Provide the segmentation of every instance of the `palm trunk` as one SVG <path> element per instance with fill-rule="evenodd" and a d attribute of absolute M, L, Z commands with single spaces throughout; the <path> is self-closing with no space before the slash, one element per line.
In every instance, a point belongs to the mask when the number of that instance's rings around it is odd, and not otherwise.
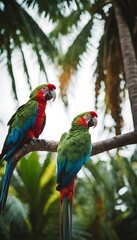
<path fill-rule="evenodd" d="M 121 47 L 123 59 L 124 69 L 126 80 L 127 88 L 128 90 L 131 107 L 133 119 L 134 127 L 135 130 L 137 130 L 137 62 L 131 36 L 129 28 L 125 20 L 121 9 L 117 1 L 115 1 L 114 6 L 115 13 L 116 17 L 119 34 Z"/>

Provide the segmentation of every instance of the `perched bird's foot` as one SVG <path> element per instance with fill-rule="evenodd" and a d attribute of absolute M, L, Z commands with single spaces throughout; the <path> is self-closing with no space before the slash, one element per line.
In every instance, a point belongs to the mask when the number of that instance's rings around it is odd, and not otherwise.
<path fill-rule="evenodd" d="M 28 146 L 29 145 L 25 144 L 23 146 L 23 154 L 25 154 Z"/>
<path fill-rule="evenodd" d="M 30 142 L 31 145 L 33 146 L 35 142 L 39 141 L 39 139 L 34 137 Z"/>
<path fill-rule="evenodd" d="M 31 141 L 26 144 L 23 145 L 23 152 L 26 153 L 26 151 L 29 147 L 30 145 L 33 146 L 35 145 L 33 144 L 37 141 L 40 141 L 38 139 L 34 137 Z"/>
<path fill-rule="evenodd" d="M 23 145 L 23 151 L 25 154 L 30 145 L 33 147 L 35 142 L 39 141 L 40 142 L 45 142 L 45 139 L 39 139 L 34 137 L 31 141 L 26 144 Z"/>

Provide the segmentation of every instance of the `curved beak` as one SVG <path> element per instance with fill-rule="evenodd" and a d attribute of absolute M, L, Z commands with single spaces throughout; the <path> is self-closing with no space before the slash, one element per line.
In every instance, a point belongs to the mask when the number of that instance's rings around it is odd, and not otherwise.
<path fill-rule="evenodd" d="M 56 92 L 57 91 L 53 90 L 51 92 L 53 100 L 53 102 L 56 98 Z"/>
<path fill-rule="evenodd" d="M 52 100 L 54 101 L 56 97 L 56 93 L 54 89 L 52 90 L 51 90 L 45 95 L 45 99 L 48 100 L 54 99 Z"/>
<path fill-rule="evenodd" d="M 97 125 L 98 121 L 96 117 L 93 117 L 92 120 L 94 125 L 94 129 Z"/>
<path fill-rule="evenodd" d="M 97 123 L 97 118 L 95 116 L 93 117 L 92 118 L 88 123 L 88 127 L 92 127 L 95 128 L 98 122 Z"/>

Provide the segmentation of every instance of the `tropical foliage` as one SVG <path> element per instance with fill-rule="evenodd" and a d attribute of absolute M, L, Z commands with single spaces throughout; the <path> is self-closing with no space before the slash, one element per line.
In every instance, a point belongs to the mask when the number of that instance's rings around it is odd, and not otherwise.
<path fill-rule="evenodd" d="M 19 163 L 17 169 L 12 179 L 12 183 L 5 211 L 0 217 L 1 224 L 0 229 L 0 235 L 3 240 L 10 239 L 27 239 L 31 240 L 40 239 L 59 239 L 59 230 L 58 226 L 59 216 L 59 196 L 57 191 L 55 191 L 56 182 L 55 173 L 55 161 L 54 157 L 50 154 L 47 155 L 46 160 L 44 157 L 44 164 L 40 163 L 38 154 L 34 152 L 27 157 L 22 158 Z"/>
<path fill-rule="evenodd" d="M 81 229 L 83 229 L 92 236 L 83 239 L 95 239 L 104 240 L 108 239 L 115 240 L 126 240 L 130 239 L 135 240 L 137 237 L 136 229 L 137 227 L 137 216 L 136 212 L 137 206 L 136 207 L 137 195 L 137 153 L 135 153 L 131 159 L 124 158 L 120 156 L 118 157 L 113 157 L 108 161 L 99 161 L 93 162 L 92 160 L 88 162 L 86 171 L 84 170 L 86 177 L 81 179 L 81 178 L 77 181 L 75 199 L 75 224 Z"/>
<path fill-rule="evenodd" d="M 45 59 L 47 64 L 47 58 L 58 66 L 61 66 L 60 81 L 60 86 L 62 98 L 67 95 L 67 89 L 71 79 L 72 74 L 75 74 L 82 62 L 83 57 L 86 52 L 91 56 L 92 52 L 90 46 L 92 42 L 94 33 L 101 26 L 101 31 L 97 49 L 97 57 L 95 60 L 95 75 L 96 106 L 100 95 L 105 88 L 105 112 L 110 112 L 116 123 L 116 133 L 119 133 L 122 126 L 121 105 L 124 100 L 125 88 L 125 81 L 124 70 L 115 15 L 113 5 L 113 0 L 108 1 L 96 0 L 91 1 L 79 0 L 38 0 L 26 0 L 22 1 L 12 0 L 0 0 L 0 63 L 6 65 L 12 80 L 12 86 L 15 97 L 18 98 L 16 90 L 16 81 L 14 73 L 15 68 L 13 59 L 17 52 L 19 53 L 23 68 L 27 78 L 28 83 L 31 88 L 29 70 L 26 58 L 26 45 L 30 48 L 35 59 L 37 59 L 40 69 L 47 77 Z M 115 157 L 110 157 L 110 160 L 102 161 L 98 159 L 89 162 L 84 170 L 84 176 L 77 178 L 76 191 L 74 202 L 74 208 L 73 239 L 78 240 L 94 239 L 103 240 L 137 240 L 137 217 L 136 210 L 137 194 L 137 153 L 135 153 L 131 159 L 125 158 L 119 155 Z M 8 199 L 6 209 L 0 216 L 0 239 L 7 240 L 12 240 L 59 239 L 59 196 L 55 189 L 56 187 L 55 155 L 49 154 L 41 159 L 37 153 L 33 153 L 21 159 L 16 170 L 13 175 Z M 120 0 L 119 3 L 126 21 L 130 30 L 135 53 L 137 56 L 137 23 L 136 19 L 137 5 L 137 0 Z M 45 33 L 37 23 L 38 15 L 36 18 L 32 17 L 32 10 L 52 22 L 54 29 L 49 33 Z M 0 169 L 0 183 L 4 173 L 3 165 Z M 64 38 L 68 42 L 68 46 L 67 50 L 63 47 Z"/>
<path fill-rule="evenodd" d="M 103 240 L 109 239 L 114 240 L 136 240 L 137 236 L 136 230 L 137 226 L 137 211 L 136 207 L 137 197 L 137 152 L 129 159 L 119 156 L 110 158 L 110 160 L 105 161 L 101 161 L 98 159 L 89 161 L 85 168 L 83 168 L 84 173 L 77 178 L 76 185 L 74 202 L 73 231 L 73 239 L 78 240 L 98 239 Z M 37 153 L 33 153 L 28 156 L 23 158 L 18 165 L 17 171 L 14 174 L 12 180 L 6 209 L 0 217 L 0 238 L 4 240 L 15 239 L 32 240 L 39 239 L 59 239 L 59 195 L 56 189 L 55 156 L 49 153 L 43 163 L 40 163 L 39 157 Z M 3 172 L 3 168 L 1 168 L 1 173 Z"/>
<path fill-rule="evenodd" d="M 62 99 L 65 101 L 67 93 L 67 89 L 72 76 L 81 65 L 82 68 L 82 59 L 85 52 L 88 52 L 89 56 L 92 56 L 92 48 L 95 31 L 100 33 L 98 44 L 97 55 L 96 59 L 94 60 L 95 68 L 95 77 L 96 105 L 103 90 L 105 87 L 105 96 L 104 100 L 105 104 L 105 112 L 110 112 L 116 124 L 116 133 L 119 134 L 123 123 L 123 120 L 121 114 L 121 105 L 124 99 L 125 93 L 125 79 L 117 26 L 113 5 L 114 1 L 104 1 L 96 0 L 92 1 L 74 0 L 63 0 L 41 1 L 26 0 L 22 1 L 12 0 L 11 1 L 1 0 L 0 3 L 0 34 L 1 38 L 0 45 L 0 59 L 2 63 L 6 64 L 12 80 L 12 85 L 15 96 L 17 99 L 16 85 L 16 81 L 14 73 L 15 66 L 13 61 L 15 52 L 18 50 L 29 85 L 31 86 L 29 70 L 26 58 L 26 53 L 25 46 L 28 45 L 33 51 L 34 60 L 37 57 L 40 70 L 44 72 L 48 82 L 48 77 L 46 71 L 47 60 L 45 60 L 45 55 L 58 65 L 62 66 L 59 79 Z M 137 4 L 136 0 L 123 0 L 119 2 L 123 14 L 129 27 L 136 55 L 137 55 L 137 33 L 136 18 Z M 53 23 L 54 29 L 50 32 L 43 29 L 43 31 L 37 22 L 39 21 L 38 15 L 43 17 Z M 68 43 L 68 47 L 64 51 L 64 41 Z M 32 17 L 33 10 L 36 14 L 35 17 Z"/>
<path fill-rule="evenodd" d="M 63 68 L 62 74 L 60 75 L 61 91 L 62 97 L 66 95 L 66 91 L 69 83 L 71 79 L 71 75 L 78 70 L 79 64 L 82 68 L 82 58 L 85 52 L 88 52 L 89 56 L 92 56 L 92 48 L 89 46 L 94 44 L 93 38 L 94 40 L 95 31 L 100 32 L 100 36 L 98 44 L 98 48 L 97 57 L 94 62 L 96 67 L 94 73 L 95 79 L 96 101 L 105 88 L 105 96 L 106 112 L 110 112 L 116 124 L 116 133 L 119 134 L 123 123 L 123 120 L 121 114 L 121 105 L 125 95 L 125 78 L 122 58 L 119 37 L 117 26 L 117 22 L 115 16 L 113 3 L 116 1 L 102 1 L 96 0 L 94 1 L 75 1 L 75 10 L 71 9 L 69 14 L 63 18 L 58 20 L 57 26 L 51 34 L 52 37 L 56 38 L 61 39 L 60 35 L 67 37 L 75 31 L 76 32 L 75 37 L 69 45 L 67 50 L 61 59 L 61 64 Z M 137 33 L 136 21 L 135 19 L 137 8 L 137 2 L 134 0 L 131 1 L 127 0 L 121 0 L 123 1 L 118 1 L 130 30 L 134 47 L 137 55 L 137 43 L 136 45 Z M 81 19 L 84 19 L 83 15 L 88 17 L 87 23 L 83 24 L 85 21 L 82 22 Z"/>
<path fill-rule="evenodd" d="M 43 71 L 47 77 L 45 65 L 46 65 L 42 57 L 42 54 L 46 54 L 49 58 L 53 60 L 53 59 L 57 53 L 57 50 L 48 37 L 42 30 L 35 20 L 31 16 L 26 9 L 27 4 L 29 7 L 32 1 L 26 1 L 24 1 L 20 5 L 19 1 L 11 0 L 10 2 L 5 0 L 0 0 L 0 40 L 1 38 L 0 45 L 0 61 L 5 64 L 6 63 L 8 70 L 12 80 L 12 88 L 17 100 L 16 83 L 14 71 L 16 69 L 16 65 L 13 62 L 14 57 L 16 52 L 16 56 L 20 54 L 20 61 L 22 61 L 23 68 L 26 75 L 29 86 L 31 87 L 30 82 L 30 76 L 27 62 L 26 57 L 28 49 L 26 50 L 25 46 L 28 45 L 32 51 L 33 56 L 34 60 L 37 56 L 37 60 L 41 71 Z"/>

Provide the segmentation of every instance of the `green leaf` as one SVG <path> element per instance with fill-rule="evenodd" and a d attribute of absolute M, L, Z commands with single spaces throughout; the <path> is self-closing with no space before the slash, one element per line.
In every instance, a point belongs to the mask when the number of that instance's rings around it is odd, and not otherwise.
<path fill-rule="evenodd" d="M 18 171 L 20 175 L 24 185 L 25 185 L 26 191 L 27 197 L 28 195 L 28 200 L 33 204 L 35 204 L 37 200 L 38 196 L 39 188 L 40 172 L 41 168 L 39 161 L 38 162 L 39 157 L 37 153 L 35 152 L 34 152 L 30 154 L 28 158 L 27 157 L 23 157 L 20 161 L 19 168 L 18 166 Z"/>
<path fill-rule="evenodd" d="M 7 64 L 8 70 L 12 80 L 12 90 L 13 88 L 14 95 L 17 101 L 18 97 L 17 96 L 16 85 L 13 71 L 12 62 L 12 51 L 10 47 L 10 42 L 8 37 L 10 36 L 7 34 Z"/>
<path fill-rule="evenodd" d="M 6 208 L 6 218 L 8 219 L 9 223 L 13 223 L 20 226 L 24 227 L 25 222 L 26 223 L 28 216 L 28 208 L 23 204 L 21 202 L 18 198 L 12 195 L 9 195 L 8 198 Z"/>
<path fill-rule="evenodd" d="M 67 68 L 65 69 L 71 68 L 76 70 L 78 66 L 79 64 L 80 66 L 80 62 L 82 54 L 86 52 L 87 48 L 87 44 L 89 39 L 91 36 L 91 31 L 93 24 L 93 18 L 91 18 L 88 22 L 83 28 L 79 34 L 77 36 L 72 44 L 69 48 L 63 60 L 63 62 L 62 64 L 64 69 Z"/>
<path fill-rule="evenodd" d="M 50 180 L 53 176 L 55 172 L 56 164 L 55 166 L 55 161 L 51 161 L 47 167 L 44 171 L 42 175 L 41 174 L 40 185 L 42 188 L 46 186 L 46 185 Z"/>
<path fill-rule="evenodd" d="M 72 31 L 72 27 L 75 25 L 76 27 L 80 19 L 80 17 L 82 12 L 79 10 L 75 10 L 77 11 L 74 11 L 67 16 L 65 16 L 61 18 L 59 18 L 56 24 L 56 26 L 52 32 L 50 33 L 50 37 L 55 39 L 59 37 L 60 34 L 65 35 L 66 35 Z"/>

